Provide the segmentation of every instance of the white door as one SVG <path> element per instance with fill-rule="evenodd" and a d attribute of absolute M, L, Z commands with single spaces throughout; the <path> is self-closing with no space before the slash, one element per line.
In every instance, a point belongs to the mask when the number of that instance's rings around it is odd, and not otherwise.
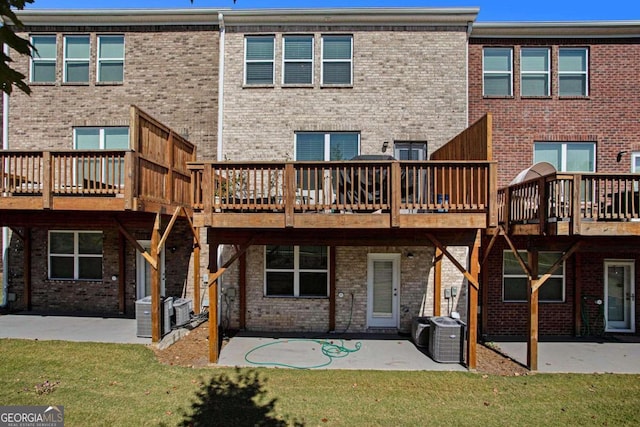
<path fill-rule="evenodd" d="M 137 300 L 151 295 L 151 273 L 152 267 L 144 258 L 140 252 L 136 250 L 136 288 Z M 165 263 L 164 250 L 160 253 L 161 296 L 165 296 Z M 151 242 L 147 240 L 145 241 L 137 241 L 147 252 L 150 252 Z"/>
<path fill-rule="evenodd" d="M 397 328 L 399 325 L 399 308 L 398 308 L 400 284 L 400 274 L 399 270 L 400 260 L 400 254 L 368 254 L 368 296 L 367 323 L 369 327 L 374 327 Z"/>
<path fill-rule="evenodd" d="M 605 288 L 604 290 L 605 302 L 604 312 L 606 329 L 607 332 L 635 332 L 635 282 L 634 261 L 626 260 L 607 260 L 604 264 L 604 278 Z"/>

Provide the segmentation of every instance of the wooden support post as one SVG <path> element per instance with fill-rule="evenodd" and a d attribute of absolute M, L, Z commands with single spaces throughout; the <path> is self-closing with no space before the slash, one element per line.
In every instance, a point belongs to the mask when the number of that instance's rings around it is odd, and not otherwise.
<path fill-rule="evenodd" d="M 201 284 L 200 269 L 200 262 L 201 250 L 198 237 L 194 236 L 193 242 L 194 272 L 194 313 L 198 315 L 201 311 L 201 308 L 200 303 L 201 303 L 200 288 Z M 195 229 L 197 234 L 199 232 L 198 228 Z"/>
<path fill-rule="evenodd" d="M 574 333 L 576 336 L 580 336 L 582 331 L 582 284 L 581 263 L 581 258 L 580 253 L 575 253 L 574 272 Z"/>
<path fill-rule="evenodd" d="M 122 233 L 118 233 L 119 241 L 118 247 L 119 249 L 119 258 L 118 262 L 119 266 L 118 273 L 118 296 L 119 314 L 125 314 L 126 308 L 126 297 L 125 293 L 126 273 L 126 238 Z"/>
<path fill-rule="evenodd" d="M 477 365 L 477 344 L 478 338 L 477 334 L 478 302 L 478 288 L 468 285 L 469 304 L 468 302 L 469 311 L 467 320 L 468 334 L 467 363 L 469 369 L 475 370 Z M 481 231 L 478 229 L 475 241 L 470 254 L 470 274 L 478 280 L 480 269 L 479 257 L 481 241 Z"/>
<path fill-rule="evenodd" d="M 246 295 L 247 279 L 246 275 L 247 269 L 247 262 L 246 253 L 243 253 L 239 259 L 239 328 L 242 330 L 246 329 Z"/>
<path fill-rule="evenodd" d="M 31 230 L 28 226 L 24 231 L 24 237 L 23 241 L 24 247 L 24 274 L 23 272 L 25 291 L 25 306 L 28 311 L 30 311 L 32 307 L 32 294 L 31 271 L 31 258 L 32 254 L 31 247 Z"/>
<path fill-rule="evenodd" d="M 329 317 L 329 331 L 335 331 L 336 323 L 336 247 L 332 245 L 329 249 Z"/>
<path fill-rule="evenodd" d="M 286 163 L 284 173 L 284 187 L 285 219 L 285 226 L 289 228 L 294 226 L 294 206 L 296 202 L 296 180 L 294 167 L 292 163 Z"/>
<path fill-rule="evenodd" d="M 43 170 L 42 197 L 43 209 L 50 209 L 52 206 L 52 190 L 54 185 L 53 178 L 53 166 L 51 152 L 47 151 L 44 151 L 42 160 Z"/>
<path fill-rule="evenodd" d="M 152 232 L 151 241 L 151 257 L 155 262 L 155 266 L 152 264 L 151 275 L 151 312 L 152 334 L 152 342 L 159 342 L 162 336 L 161 332 L 160 309 L 160 299 L 161 281 L 159 263 L 159 249 L 158 245 L 160 241 L 160 227 L 161 217 L 159 213 L 157 213 Z"/>
<path fill-rule="evenodd" d="M 208 287 L 209 309 L 209 363 L 217 363 L 219 356 L 219 350 L 218 343 L 219 339 L 218 328 L 218 298 L 217 294 L 218 282 L 218 276 L 212 281 L 210 276 Z M 208 274 L 211 276 L 218 271 L 217 258 L 217 250 L 218 246 L 215 242 L 209 244 L 209 257 Z"/>
<path fill-rule="evenodd" d="M 434 303 L 433 316 L 441 316 L 442 290 L 442 267 L 443 253 L 441 249 L 436 247 L 435 251 L 435 255 L 434 276 Z"/>
<path fill-rule="evenodd" d="M 390 212 L 391 220 L 391 227 L 396 228 L 400 226 L 399 220 L 400 216 L 401 194 L 400 190 L 402 181 L 400 164 L 397 160 L 391 163 L 391 179 L 390 188 L 392 189 L 390 198 L 391 200 Z"/>
<path fill-rule="evenodd" d="M 484 335 L 488 329 L 488 307 L 489 295 L 488 297 L 489 281 L 490 276 L 489 273 L 489 268 L 483 263 L 480 270 L 481 277 L 480 284 L 481 282 L 480 297 L 481 302 L 480 306 L 481 312 L 480 319 L 481 317 L 479 332 Z M 483 250 L 491 250 L 484 246 Z M 483 254 L 486 258 L 487 253 Z"/>
<path fill-rule="evenodd" d="M 538 369 L 538 308 L 538 302 L 539 288 L 534 288 L 534 282 L 538 277 L 538 251 L 536 249 L 528 251 L 528 263 L 531 270 L 531 274 L 527 281 L 528 305 L 529 310 L 528 323 L 527 360 L 527 367 L 534 372 Z"/>

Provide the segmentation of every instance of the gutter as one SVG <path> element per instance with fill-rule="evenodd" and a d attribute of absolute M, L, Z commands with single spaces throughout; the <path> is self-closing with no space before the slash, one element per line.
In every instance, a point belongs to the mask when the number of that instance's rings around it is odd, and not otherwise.
<path fill-rule="evenodd" d="M 8 290 L 9 268 L 8 264 L 9 258 L 9 246 L 10 242 L 9 235 L 9 227 L 2 227 L 2 262 L 3 266 L 2 285 L 2 297 L 0 301 L 0 307 L 6 307 L 8 304 Z M 2 150 L 8 150 L 9 148 L 8 129 L 9 111 L 9 95 L 3 92 L 3 96 L 2 103 L 3 107 L 2 118 Z M 9 55 L 9 47 L 7 44 L 3 44 L 3 52 L 7 58 Z"/>
<path fill-rule="evenodd" d="M 568 22 L 562 21 L 534 22 L 478 22 L 474 24 L 472 31 L 471 38 L 538 38 L 623 38 L 631 37 L 636 38 L 640 36 L 640 21 L 636 20 L 628 21 L 572 21 Z"/>
<path fill-rule="evenodd" d="M 217 141 L 216 160 L 220 162 L 223 158 L 223 128 L 224 106 L 224 92 L 225 60 L 225 27 L 224 16 L 221 11 L 218 15 L 218 22 L 220 34 L 219 41 L 219 67 L 218 72 L 219 76 L 218 87 L 218 112 L 217 135 Z"/>

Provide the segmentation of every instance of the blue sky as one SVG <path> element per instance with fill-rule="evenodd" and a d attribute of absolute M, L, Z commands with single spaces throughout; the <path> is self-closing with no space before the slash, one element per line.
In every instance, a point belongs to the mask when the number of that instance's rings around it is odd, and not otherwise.
<path fill-rule="evenodd" d="M 480 7 L 479 21 L 565 21 L 588 20 L 640 20 L 640 0 L 532 0 L 436 0 L 432 1 L 426 0 L 335 0 L 313 1 L 275 0 L 260 1 L 240 0 L 234 5 L 233 0 L 195 0 L 192 5 L 189 0 L 95 0 L 84 2 L 76 0 L 35 0 L 34 4 L 27 6 L 27 9 L 79 9 L 114 8 L 118 9 L 131 8 L 247 8 L 251 9 L 268 8 L 327 8 L 352 7 Z"/>

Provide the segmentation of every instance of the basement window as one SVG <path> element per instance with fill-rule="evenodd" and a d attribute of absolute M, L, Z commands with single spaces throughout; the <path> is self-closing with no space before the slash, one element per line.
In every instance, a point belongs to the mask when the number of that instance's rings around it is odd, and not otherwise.
<path fill-rule="evenodd" d="M 503 253 L 503 302 L 527 302 L 527 275 L 525 274 L 512 251 L 506 249 Z M 565 296 L 565 285 L 564 274 L 565 266 L 564 262 L 539 289 L 539 302 L 564 302 Z M 538 271 L 540 277 L 550 270 L 551 266 L 562 256 L 562 252 L 538 252 Z M 527 251 L 518 251 L 521 256 L 526 262 L 527 256 Z"/>
<path fill-rule="evenodd" d="M 102 280 L 102 266 L 103 236 L 102 232 L 88 231 L 50 231 L 48 252 L 49 258 L 49 279 L 74 280 Z"/>
<path fill-rule="evenodd" d="M 265 295 L 283 297 L 328 297 L 328 247 L 322 246 L 284 246 L 270 245 L 265 247 Z"/>

